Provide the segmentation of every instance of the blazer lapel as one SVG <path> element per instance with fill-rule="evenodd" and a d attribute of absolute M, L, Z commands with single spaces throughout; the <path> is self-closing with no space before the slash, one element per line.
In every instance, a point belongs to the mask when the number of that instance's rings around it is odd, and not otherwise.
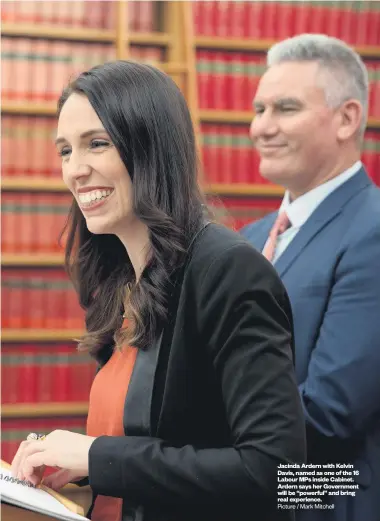
<path fill-rule="evenodd" d="M 152 346 L 144 350 L 140 349 L 137 354 L 124 406 L 124 411 L 123 422 L 125 435 L 136 436 L 155 436 L 158 424 L 154 418 L 158 419 L 157 411 L 153 411 L 153 393 L 157 368 L 160 354 L 163 345 L 167 340 L 166 332 L 170 333 L 175 314 L 173 313 L 176 309 L 186 268 L 191 256 L 194 245 L 199 236 L 210 223 L 205 221 L 204 226 L 197 232 L 190 245 L 186 262 L 173 276 L 173 291 L 170 300 L 167 323 Z M 155 388 L 155 403 L 158 397 Z M 153 418 L 152 412 L 156 412 Z"/>
<path fill-rule="evenodd" d="M 151 405 L 154 381 L 155 374 L 160 350 L 162 345 L 163 330 L 156 342 L 146 350 L 139 349 L 135 362 L 130 382 L 124 407 L 124 416 L 123 418 L 125 434 L 133 436 L 149 435 L 152 436 L 151 413 Z"/>
<path fill-rule="evenodd" d="M 275 268 L 281 277 L 300 254 L 302 251 L 323 228 L 340 213 L 349 200 L 357 194 L 362 189 L 369 185 L 370 181 L 363 167 L 359 172 L 332 192 L 317 208 L 300 229 L 297 234 L 275 264 Z"/>

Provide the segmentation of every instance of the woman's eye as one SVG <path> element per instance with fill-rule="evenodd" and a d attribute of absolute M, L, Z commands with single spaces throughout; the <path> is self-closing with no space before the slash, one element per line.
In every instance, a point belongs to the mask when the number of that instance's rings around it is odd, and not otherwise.
<path fill-rule="evenodd" d="M 107 141 L 96 139 L 97 140 L 92 140 L 90 144 L 91 148 L 94 148 L 105 147 L 109 146 L 109 143 Z"/>
<path fill-rule="evenodd" d="M 64 157 L 67 156 L 70 152 L 70 148 L 68 147 L 63 147 L 59 152 L 58 150 L 58 154 L 60 157 Z"/>

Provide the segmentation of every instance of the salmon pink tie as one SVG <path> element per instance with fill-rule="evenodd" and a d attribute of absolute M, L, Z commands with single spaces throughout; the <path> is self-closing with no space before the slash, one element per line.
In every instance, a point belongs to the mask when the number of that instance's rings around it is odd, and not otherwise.
<path fill-rule="evenodd" d="M 278 236 L 286 231 L 291 225 L 291 223 L 285 211 L 281 211 L 283 212 L 279 213 L 273 226 L 269 234 L 269 237 L 267 242 L 262 253 L 271 263 L 273 259 L 275 254 Z"/>

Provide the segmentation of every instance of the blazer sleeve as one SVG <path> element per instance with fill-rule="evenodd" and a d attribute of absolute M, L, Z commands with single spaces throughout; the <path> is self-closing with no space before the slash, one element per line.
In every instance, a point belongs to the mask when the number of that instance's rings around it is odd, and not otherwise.
<path fill-rule="evenodd" d="M 90 450 L 89 461 L 90 484 L 96 493 L 128 498 L 141 504 L 169 504 L 215 506 L 225 505 L 229 507 L 238 501 L 254 505 L 263 500 L 275 502 L 277 490 L 277 464 L 305 461 L 304 420 L 294 372 L 292 349 L 292 318 L 288 300 L 281 282 L 271 265 L 246 242 L 242 241 L 215 259 L 204 268 L 200 267 L 194 280 L 195 302 L 193 312 L 198 328 L 200 340 L 205 346 L 219 380 L 231 433 L 231 447 L 200 448 L 190 445 L 175 447 L 161 439 L 146 437 L 100 437 L 95 440 Z"/>
<path fill-rule="evenodd" d="M 316 453 L 320 442 L 324 443 L 324 452 L 336 456 L 339 451 L 343 452 L 345 439 L 349 450 L 353 451 L 352 442 L 363 434 L 380 414 L 380 278 L 380 228 L 377 222 L 370 232 L 349 246 L 341 257 L 335 271 L 334 283 L 312 355 L 309 363 L 307 379 L 299 387 L 307 422 L 309 453 Z M 330 444 L 330 452 L 325 444 Z"/>

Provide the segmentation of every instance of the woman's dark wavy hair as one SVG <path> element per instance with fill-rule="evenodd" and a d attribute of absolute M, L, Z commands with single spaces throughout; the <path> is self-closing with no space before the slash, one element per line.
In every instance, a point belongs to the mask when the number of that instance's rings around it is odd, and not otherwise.
<path fill-rule="evenodd" d="M 126 61 L 116 61 L 92 68 L 81 74 L 66 87 L 58 101 L 58 116 L 71 93 L 78 93 L 86 96 L 103 124 L 127 169 L 132 181 L 134 214 L 148 227 L 151 246 L 147 264 L 138 282 L 134 285 L 135 273 L 124 246 L 116 236 L 109 234 L 97 235 L 90 232 L 77 202 L 73 200 L 65 230 L 67 234 L 65 266 L 78 294 L 80 303 L 86 312 L 86 333 L 79 343 L 79 349 L 88 351 L 95 357 L 103 346 L 128 344 L 140 348 L 148 348 L 157 337 L 166 320 L 170 294 L 172 290 L 172 276 L 183 264 L 192 239 L 204 224 L 206 204 L 198 185 L 198 163 L 194 131 L 189 111 L 184 97 L 172 79 L 152 66 Z M 127 312 L 129 327 L 122 329 L 122 313 Z M 132 283 L 132 290 L 126 302 L 127 283 Z"/>

